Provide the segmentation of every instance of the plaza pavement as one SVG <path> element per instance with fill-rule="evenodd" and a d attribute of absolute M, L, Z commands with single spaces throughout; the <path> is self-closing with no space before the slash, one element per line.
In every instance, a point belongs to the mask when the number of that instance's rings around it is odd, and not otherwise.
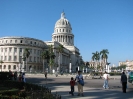
<path fill-rule="evenodd" d="M 129 86 L 131 87 L 127 89 L 127 93 L 122 93 L 122 89 L 120 88 L 109 89 L 105 89 L 97 87 L 98 88 L 91 88 L 93 87 L 89 88 L 89 87 L 85 85 L 84 88 L 84 97 L 80 96 L 77 96 L 77 86 L 75 86 L 75 96 L 72 96 L 67 93 L 70 91 L 70 86 L 62 85 L 55 85 L 53 86 L 49 85 L 48 88 L 50 88 L 53 94 L 57 93 L 56 92 L 63 97 L 60 99 L 133 99 L 133 86 Z M 44 74 L 26 74 L 27 77 L 44 77 Z M 60 75 L 56 78 L 70 78 L 72 76 L 76 76 L 74 75 Z M 116 79 L 120 79 L 120 76 L 111 76 L 109 77 L 115 80 Z M 49 78 L 55 78 L 55 75 L 48 75 Z"/>
<path fill-rule="evenodd" d="M 62 75 L 58 75 L 57 78 L 67 78 L 76 77 L 76 74 L 71 75 L 69 74 L 66 74 Z M 32 76 L 37 77 L 44 77 L 44 74 L 27 74 L 25 75 L 29 77 L 31 76 L 34 77 Z M 113 80 L 117 79 L 120 79 L 120 76 L 110 76 L 110 79 L 115 79 Z M 92 79 L 92 76 L 91 76 L 84 74 L 83 77 L 85 78 L 86 76 L 86 79 Z M 55 74 L 48 74 L 47 77 L 51 78 L 56 77 Z M 99 76 L 95 76 L 95 78 L 99 78 Z"/>
<path fill-rule="evenodd" d="M 72 96 L 67 93 L 70 91 L 70 87 L 68 86 L 54 86 L 54 88 L 52 87 L 49 88 L 51 89 L 55 89 L 51 91 L 54 93 L 56 93 L 56 92 L 63 97 L 60 99 L 133 99 L 133 90 L 132 90 L 133 88 L 127 89 L 127 93 L 122 93 L 122 92 L 121 88 L 115 89 L 111 89 L 95 88 L 88 88 L 84 86 L 84 97 L 80 96 L 77 96 L 77 86 L 75 86 L 75 94 L 76 95 Z"/>

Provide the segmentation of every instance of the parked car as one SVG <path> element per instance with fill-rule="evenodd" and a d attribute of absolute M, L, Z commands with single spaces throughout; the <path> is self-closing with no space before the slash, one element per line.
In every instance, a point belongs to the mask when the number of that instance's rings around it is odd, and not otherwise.
<path fill-rule="evenodd" d="M 128 81 L 130 84 L 131 82 L 133 86 L 133 71 L 131 71 L 128 77 Z"/>

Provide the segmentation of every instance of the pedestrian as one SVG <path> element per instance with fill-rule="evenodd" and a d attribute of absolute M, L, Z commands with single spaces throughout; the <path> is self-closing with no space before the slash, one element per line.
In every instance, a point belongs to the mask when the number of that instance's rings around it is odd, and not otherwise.
<path fill-rule="evenodd" d="M 21 82 L 22 80 L 21 74 L 19 74 L 19 76 L 18 81 Z"/>
<path fill-rule="evenodd" d="M 25 77 L 25 73 L 22 73 L 22 81 L 25 82 L 26 82 Z"/>
<path fill-rule="evenodd" d="M 14 73 L 13 75 L 13 73 L 10 69 L 9 72 L 9 80 L 13 80 Z"/>
<path fill-rule="evenodd" d="M 47 79 L 47 72 L 45 70 L 44 74 L 46 79 Z"/>
<path fill-rule="evenodd" d="M 121 81 L 123 93 L 126 93 L 127 83 L 127 77 L 124 71 L 123 70 L 121 77 Z"/>
<path fill-rule="evenodd" d="M 17 78 L 17 72 L 15 70 L 14 75 L 14 79 L 16 82 Z"/>
<path fill-rule="evenodd" d="M 106 88 L 109 89 L 108 83 L 109 77 L 109 76 L 105 70 L 104 76 L 103 74 L 104 82 L 103 88 L 106 89 Z"/>
<path fill-rule="evenodd" d="M 68 93 L 73 95 L 71 96 L 74 96 L 74 92 L 75 80 L 74 81 L 73 77 L 71 77 L 70 85 L 71 91 Z"/>
<path fill-rule="evenodd" d="M 78 70 L 78 74 L 76 76 L 75 81 L 77 81 L 78 89 L 78 95 L 79 97 L 81 93 L 82 96 L 84 96 L 83 91 L 84 82 L 83 77 L 80 70 L 79 72 Z"/>

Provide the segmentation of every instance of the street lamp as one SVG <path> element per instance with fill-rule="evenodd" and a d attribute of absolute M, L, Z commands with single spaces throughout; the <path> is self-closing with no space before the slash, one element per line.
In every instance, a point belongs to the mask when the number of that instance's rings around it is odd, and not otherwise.
<path fill-rule="evenodd" d="M 69 73 L 73 72 L 71 70 L 71 59 L 70 57 L 69 69 Z"/>

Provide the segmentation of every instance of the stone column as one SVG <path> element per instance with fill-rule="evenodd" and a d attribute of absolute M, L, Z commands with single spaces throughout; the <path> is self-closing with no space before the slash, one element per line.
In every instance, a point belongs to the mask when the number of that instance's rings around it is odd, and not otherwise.
<path fill-rule="evenodd" d="M 68 37 L 67 35 L 67 44 L 69 42 Z"/>
<path fill-rule="evenodd" d="M 74 45 L 74 38 L 72 38 L 72 41 Z"/>
<path fill-rule="evenodd" d="M 66 38 L 65 42 L 67 42 L 67 36 L 65 36 L 65 40 Z"/>

